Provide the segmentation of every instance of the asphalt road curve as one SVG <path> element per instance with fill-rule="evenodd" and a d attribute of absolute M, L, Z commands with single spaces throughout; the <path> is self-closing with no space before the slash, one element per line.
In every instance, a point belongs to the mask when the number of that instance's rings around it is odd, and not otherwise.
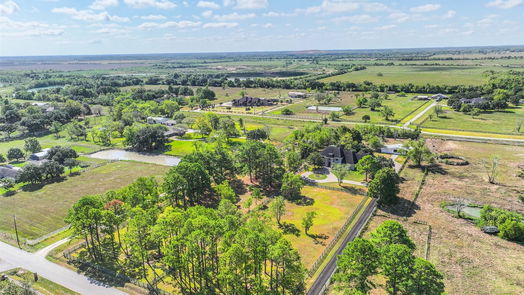
<path fill-rule="evenodd" d="M 309 289 L 306 295 L 320 295 L 324 291 L 324 287 L 330 279 L 334 273 L 336 268 L 336 264 L 337 256 L 341 254 L 343 250 L 349 242 L 355 239 L 359 233 L 361 229 L 365 226 L 368 219 L 373 212 L 376 206 L 376 199 L 372 199 L 359 219 L 345 238 L 340 246 L 336 251 L 335 255 L 333 256 Z"/>

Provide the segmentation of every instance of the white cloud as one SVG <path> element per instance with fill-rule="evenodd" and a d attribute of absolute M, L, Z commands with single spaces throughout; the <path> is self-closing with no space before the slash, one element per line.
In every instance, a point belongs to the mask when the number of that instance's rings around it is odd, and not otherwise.
<path fill-rule="evenodd" d="M 273 24 L 271 23 L 267 23 L 262 26 L 267 29 L 269 28 L 272 28 L 273 26 Z"/>
<path fill-rule="evenodd" d="M 203 25 L 203 28 L 233 28 L 239 25 L 238 23 L 234 22 L 215 22 L 211 23 L 207 23 Z"/>
<path fill-rule="evenodd" d="M 401 23 L 408 21 L 410 18 L 411 17 L 407 14 L 402 12 L 394 12 L 396 13 L 391 13 L 388 17 L 396 22 Z"/>
<path fill-rule="evenodd" d="M 0 15 L 9 15 L 14 13 L 18 11 L 19 10 L 19 6 L 13 1 L 9 1 L 11 0 L 7 1 L 6 1 L 0 4 Z"/>
<path fill-rule="evenodd" d="M 308 14 L 322 13 L 326 14 L 333 13 L 345 13 L 354 11 L 360 7 L 359 3 L 347 0 L 324 0 L 319 6 L 315 6 L 309 7 L 305 9 L 305 13 Z"/>
<path fill-rule="evenodd" d="M 160 1 L 154 0 L 124 0 L 125 3 L 130 6 L 134 8 L 139 8 L 152 7 L 162 9 L 169 9 L 177 7 L 178 6 L 174 3 L 170 1 L 166 0 L 158 0 Z"/>
<path fill-rule="evenodd" d="M 260 9 L 265 8 L 269 5 L 267 0 L 236 0 L 236 3 L 235 8 L 238 9 Z M 229 1 L 225 1 L 228 5 L 225 4 L 224 2 L 224 6 L 228 6 L 230 4 Z"/>
<path fill-rule="evenodd" d="M 288 17 L 297 16 L 297 13 L 295 12 L 291 13 L 279 12 L 271 11 L 267 13 L 262 14 L 264 15 L 262 16 L 269 17 Z"/>
<path fill-rule="evenodd" d="M 444 19 L 448 19 L 452 18 L 456 15 L 456 11 L 452 10 L 450 10 L 444 15 Z"/>
<path fill-rule="evenodd" d="M 376 28 L 376 30 L 380 30 L 383 31 L 392 29 L 398 26 L 393 24 L 391 25 L 387 25 L 381 26 Z"/>
<path fill-rule="evenodd" d="M 227 14 L 223 15 L 213 15 L 212 18 L 218 21 L 236 21 L 240 20 L 251 19 L 256 17 L 256 13 L 240 14 L 236 13 Z"/>
<path fill-rule="evenodd" d="M 482 25 L 490 25 L 494 23 L 498 16 L 499 15 L 493 14 L 492 14 L 478 21 L 477 24 Z"/>
<path fill-rule="evenodd" d="M 374 2 L 369 2 L 371 3 L 364 2 L 366 3 L 362 3 L 363 7 L 364 10 L 370 12 L 375 12 L 386 11 L 390 10 L 388 6 L 382 3 Z"/>
<path fill-rule="evenodd" d="M 64 31 L 64 26 L 62 25 L 50 24 L 33 21 L 24 22 L 11 20 L 9 17 L 0 17 L 0 36 L 9 37 L 41 36 L 61 35 Z"/>
<path fill-rule="evenodd" d="M 486 6 L 491 7 L 493 7 L 503 9 L 508 9 L 513 8 L 522 4 L 523 2 L 523 0 L 494 0 L 494 1 L 487 3 Z"/>
<path fill-rule="evenodd" d="M 214 9 L 218 9 L 221 7 L 217 3 L 209 1 L 200 1 L 197 3 L 197 7 L 203 8 Z"/>
<path fill-rule="evenodd" d="M 423 5 L 415 7 L 410 8 L 410 11 L 413 12 L 419 13 L 430 12 L 440 9 L 441 5 L 439 4 L 425 4 L 427 5 Z"/>
<path fill-rule="evenodd" d="M 60 13 L 70 15 L 73 19 L 87 21 L 106 21 L 125 22 L 129 21 L 130 18 L 111 15 L 106 12 L 95 13 L 89 10 L 77 10 L 74 8 L 63 7 L 61 8 L 56 8 L 52 9 L 52 13 Z"/>
<path fill-rule="evenodd" d="M 199 22 L 196 22 L 184 20 L 185 21 L 173 22 L 175 21 L 170 21 L 162 23 L 147 22 L 142 24 L 138 26 L 139 29 L 143 29 L 147 30 L 154 29 L 177 28 L 184 28 L 197 27 L 201 25 L 203 23 Z"/>
<path fill-rule="evenodd" d="M 111 6 L 117 6 L 118 4 L 118 0 L 96 0 L 88 7 L 95 10 L 103 10 Z"/>
<path fill-rule="evenodd" d="M 141 16 L 140 18 L 144 20 L 161 20 L 166 19 L 166 17 L 162 15 L 149 15 L 145 16 Z"/>
<path fill-rule="evenodd" d="M 365 14 L 363 15 L 355 15 L 339 17 L 334 19 L 335 22 L 348 22 L 356 24 L 361 24 L 377 22 L 380 18 L 372 16 Z"/>

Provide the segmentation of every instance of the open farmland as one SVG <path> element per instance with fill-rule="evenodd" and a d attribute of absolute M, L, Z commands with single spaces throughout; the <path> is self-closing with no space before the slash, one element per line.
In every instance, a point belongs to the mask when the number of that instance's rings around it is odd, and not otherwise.
<path fill-rule="evenodd" d="M 496 68 L 468 66 L 367 66 L 367 69 L 348 73 L 323 79 L 322 82 L 348 82 L 361 83 L 365 81 L 369 81 L 376 84 L 404 84 L 411 83 L 417 85 L 423 85 L 427 84 L 438 85 L 481 85 L 486 80 L 483 74 L 485 71 Z"/>
<path fill-rule="evenodd" d="M 76 176 L 69 177 L 63 181 L 49 184 L 36 189 L 19 192 L 9 197 L 0 197 L 0 231 L 14 234 L 12 215 L 16 214 L 19 234 L 23 238 L 34 239 L 64 226 L 64 218 L 73 204 L 83 196 L 103 193 L 109 190 L 117 189 L 129 184 L 141 176 L 163 175 L 169 167 L 135 162 L 121 161 L 106 164 L 100 167 L 91 169 Z"/>
<path fill-rule="evenodd" d="M 518 123 L 524 120 L 524 106 L 519 106 L 515 107 L 510 107 L 503 111 L 486 111 L 475 117 L 465 113 L 453 111 L 450 107 L 445 107 L 445 113 L 438 117 L 434 115 L 430 118 L 426 115 L 422 124 L 422 127 L 436 129 L 449 129 L 486 132 L 501 133 L 515 133 Z M 523 127 L 520 134 L 524 135 L 524 129 Z"/>

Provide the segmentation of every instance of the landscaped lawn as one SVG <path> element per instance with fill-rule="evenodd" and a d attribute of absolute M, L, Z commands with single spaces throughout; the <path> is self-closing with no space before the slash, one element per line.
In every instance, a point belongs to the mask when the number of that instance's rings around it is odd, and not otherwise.
<path fill-rule="evenodd" d="M 425 128 L 436 129 L 451 129 L 500 133 L 514 133 L 518 122 L 524 120 L 524 109 L 523 105 L 518 107 L 511 107 L 504 111 L 485 112 L 476 117 L 463 113 L 454 111 L 446 106 L 445 110 L 446 112 L 439 118 L 433 115 L 431 120 L 428 118 L 421 126 Z M 524 125 L 521 129 L 521 134 L 524 135 Z"/>
<path fill-rule="evenodd" d="M 0 197 L 0 231 L 13 234 L 13 215 L 16 215 L 19 234 L 23 238 L 34 239 L 64 226 L 64 218 L 71 207 L 82 196 L 102 193 L 128 185 L 140 176 L 163 175 L 170 167 L 143 163 L 122 161 L 107 164 L 100 167 L 91 169 L 77 176 L 68 177 L 65 181 L 49 184 L 36 190 L 19 192 L 10 197 Z"/>
<path fill-rule="evenodd" d="M 309 186 L 305 186 L 302 190 L 302 195 L 313 200 L 312 205 L 303 205 L 287 202 L 286 207 L 286 213 L 281 222 L 293 224 L 297 230 L 297 234 L 286 234 L 286 238 L 288 238 L 301 255 L 303 263 L 306 268 L 310 268 L 341 227 L 353 212 L 364 196 L 313 187 Z M 306 213 L 312 211 L 318 213 L 314 221 L 314 225 L 309 231 L 310 236 L 305 235 L 301 222 Z"/>
<path fill-rule="evenodd" d="M 465 66 L 374 66 L 366 65 L 367 69 L 360 71 L 352 72 L 341 75 L 326 78 L 321 80 L 323 82 L 336 82 L 334 81 L 361 83 L 365 81 L 369 81 L 378 84 L 405 84 L 410 83 L 418 85 L 424 85 L 428 84 L 435 85 L 481 85 L 486 79 L 483 75 L 484 72 L 493 68 L 487 67 Z"/>
<path fill-rule="evenodd" d="M 168 148 L 168 150 L 164 154 L 178 156 L 183 156 L 191 153 L 196 150 L 195 149 L 195 144 L 201 141 L 190 141 L 174 140 L 167 144 Z"/>
<path fill-rule="evenodd" d="M 308 178 L 315 180 L 323 180 L 327 178 L 327 175 L 323 174 L 319 174 L 313 173 L 308 176 Z"/>

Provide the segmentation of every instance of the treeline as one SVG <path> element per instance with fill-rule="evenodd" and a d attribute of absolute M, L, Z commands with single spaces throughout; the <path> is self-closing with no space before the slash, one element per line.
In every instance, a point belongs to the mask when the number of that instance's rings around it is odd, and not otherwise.
<path fill-rule="evenodd" d="M 59 132 L 64 124 L 71 122 L 80 116 L 90 115 L 92 111 L 89 105 L 70 100 L 62 105 L 33 105 L 29 103 L 13 103 L 6 99 L 1 102 L 0 117 L 0 132 L 4 133 L 5 137 L 10 138 L 11 135 L 16 132 L 33 134 L 42 131 L 46 131 Z"/>
<path fill-rule="evenodd" d="M 457 92 L 448 99 L 448 105 L 457 111 L 466 112 L 493 110 L 502 110 L 507 108 L 511 104 L 516 106 L 520 104 L 521 100 L 524 99 L 524 72 L 516 71 L 510 71 L 506 73 L 492 73 L 487 83 L 481 89 Z M 462 100 L 465 99 L 473 99 L 476 98 L 478 99 L 470 102 Z"/>

